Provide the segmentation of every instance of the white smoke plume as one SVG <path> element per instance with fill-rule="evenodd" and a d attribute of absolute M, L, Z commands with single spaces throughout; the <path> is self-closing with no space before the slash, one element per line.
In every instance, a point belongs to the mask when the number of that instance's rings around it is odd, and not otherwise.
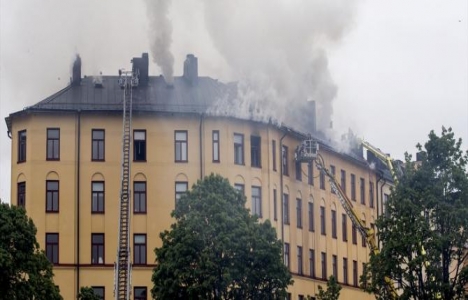
<path fill-rule="evenodd" d="M 169 17 L 169 8 L 171 4 L 172 0 L 146 0 L 147 9 L 147 13 L 149 21 L 149 34 L 151 55 L 155 63 L 160 67 L 166 83 L 171 84 L 173 83 L 173 75 L 174 57 L 171 51 L 172 37 L 172 23 Z"/>
<path fill-rule="evenodd" d="M 284 122 L 293 127 L 310 122 L 311 112 L 305 109 L 307 100 L 316 101 L 317 119 L 317 128 L 324 132 L 330 127 L 333 113 L 333 102 L 338 90 L 329 71 L 327 53 L 341 38 L 352 24 L 356 1 L 352 0 L 334 0 L 330 1 L 308 0 L 283 1 L 259 0 L 255 1 L 243 0 L 232 1 L 226 0 L 204 0 L 205 23 L 215 46 L 231 68 L 238 82 L 238 92 L 236 103 L 229 104 L 226 99 L 222 99 L 211 112 L 246 117 L 262 121 Z"/>

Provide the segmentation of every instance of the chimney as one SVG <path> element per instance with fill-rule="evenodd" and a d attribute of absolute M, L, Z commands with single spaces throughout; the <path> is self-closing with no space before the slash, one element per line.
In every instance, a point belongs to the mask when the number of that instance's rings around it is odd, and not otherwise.
<path fill-rule="evenodd" d="M 192 54 L 187 54 L 186 59 L 184 63 L 183 77 L 189 84 L 194 85 L 197 83 L 198 75 L 198 59 Z"/>
<path fill-rule="evenodd" d="M 71 85 L 75 86 L 79 86 L 81 82 L 81 59 L 79 55 L 77 54 L 76 58 L 73 64 L 72 70 L 72 74 Z"/>
<path fill-rule="evenodd" d="M 132 64 L 132 72 L 136 73 L 139 80 L 139 86 L 147 86 L 149 81 L 149 75 L 148 68 L 149 64 L 148 53 L 142 53 L 142 57 L 136 57 L 131 60 Z"/>

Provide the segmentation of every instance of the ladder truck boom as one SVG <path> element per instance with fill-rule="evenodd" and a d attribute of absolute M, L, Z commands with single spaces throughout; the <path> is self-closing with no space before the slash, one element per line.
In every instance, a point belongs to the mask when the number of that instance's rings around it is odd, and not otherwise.
<path fill-rule="evenodd" d="M 368 142 L 363 140 L 360 141 L 363 147 L 370 151 L 379 159 L 384 163 L 388 166 L 387 167 L 391 173 L 393 179 L 395 184 L 399 183 L 398 182 L 398 176 L 396 172 L 393 159 L 389 155 L 384 153 L 379 149 Z"/>
<path fill-rule="evenodd" d="M 310 138 L 307 140 L 303 141 L 301 145 L 297 147 L 295 156 L 297 162 L 308 162 L 310 163 L 315 162 L 317 169 L 327 177 L 331 187 L 332 191 L 334 191 L 347 215 L 351 220 L 352 223 L 364 238 L 370 250 L 374 254 L 379 254 L 379 249 L 375 237 L 374 230 L 367 227 L 359 217 L 354 208 L 352 203 L 341 188 L 333 174 L 326 168 L 323 158 L 318 152 L 319 148 L 318 143 Z M 391 278 L 385 277 L 385 280 L 391 299 L 398 299 L 398 297 Z"/>
<path fill-rule="evenodd" d="M 123 90 L 123 122 L 122 145 L 121 183 L 120 196 L 118 247 L 116 261 L 114 267 L 115 278 L 114 287 L 114 295 L 116 300 L 130 300 L 131 286 L 130 238 L 130 166 L 131 131 L 132 123 L 132 89 L 138 85 L 138 76 L 137 72 L 119 70 L 119 84 Z"/>

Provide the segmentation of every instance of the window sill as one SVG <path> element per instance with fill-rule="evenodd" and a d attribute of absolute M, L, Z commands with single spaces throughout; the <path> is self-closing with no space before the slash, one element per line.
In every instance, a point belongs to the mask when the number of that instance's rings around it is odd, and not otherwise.
<path fill-rule="evenodd" d="M 105 159 L 92 159 L 91 162 L 105 162 Z"/>
<path fill-rule="evenodd" d="M 46 161 L 60 161 L 60 158 L 56 159 L 48 158 L 46 158 Z"/>
<path fill-rule="evenodd" d="M 104 211 L 100 212 L 102 211 L 91 211 L 91 214 L 94 215 L 103 215 L 106 213 Z"/>
<path fill-rule="evenodd" d="M 47 211 L 47 210 L 44 212 L 53 214 L 57 214 L 60 212 L 58 211 Z"/>
<path fill-rule="evenodd" d="M 147 213 L 147 211 L 142 212 L 144 211 L 137 211 L 139 212 L 134 211 L 133 214 L 138 215 L 146 215 Z"/>

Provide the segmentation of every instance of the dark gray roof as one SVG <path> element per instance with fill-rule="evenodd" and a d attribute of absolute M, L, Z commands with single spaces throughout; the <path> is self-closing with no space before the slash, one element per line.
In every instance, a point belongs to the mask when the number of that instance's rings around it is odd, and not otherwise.
<path fill-rule="evenodd" d="M 192 85 L 183 77 L 174 77 L 173 87 L 169 87 L 161 76 L 149 77 L 149 82 L 147 86 L 139 86 L 132 90 L 132 107 L 134 112 L 190 113 L 203 114 L 218 100 L 227 98 L 231 103 L 236 100 L 237 83 L 223 83 L 208 77 L 198 77 L 196 83 Z M 71 84 L 63 89 L 41 101 L 20 111 L 13 113 L 5 119 L 9 131 L 11 131 L 11 123 L 14 116 L 29 112 L 50 111 L 101 111 L 122 113 L 123 91 L 118 82 L 119 76 L 102 76 L 102 87 L 95 87 L 92 77 L 82 78 L 79 85 Z M 368 165 L 363 157 L 352 153 L 344 153 L 338 150 L 334 142 L 329 140 L 319 132 L 315 132 L 313 137 L 326 149 L 339 154 L 355 162 Z M 274 124 L 282 130 L 288 131 L 299 139 L 307 137 L 307 134 L 284 124 Z"/>
<path fill-rule="evenodd" d="M 147 86 L 140 86 L 132 90 L 133 105 L 133 111 L 166 112 L 189 112 L 204 113 L 209 106 L 222 97 L 231 97 L 232 93 L 236 91 L 234 84 L 227 84 L 221 83 L 216 80 L 206 77 L 199 77 L 196 84 L 192 85 L 186 81 L 184 77 L 176 77 L 172 87 L 168 86 L 162 77 L 150 77 L 149 82 Z M 82 79 L 80 85 L 70 85 L 36 104 L 27 108 L 26 110 L 65 110 L 120 111 L 122 110 L 123 92 L 118 82 L 119 76 L 102 76 L 102 87 L 95 87 L 92 77 L 86 77 Z"/>

